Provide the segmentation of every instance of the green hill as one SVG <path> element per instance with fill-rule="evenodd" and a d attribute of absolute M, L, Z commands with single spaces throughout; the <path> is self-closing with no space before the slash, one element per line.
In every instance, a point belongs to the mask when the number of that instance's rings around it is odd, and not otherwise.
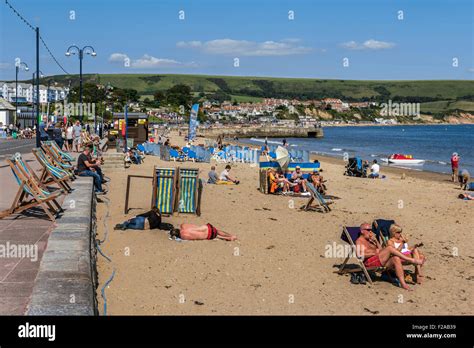
<path fill-rule="evenodd" d="M 220 91 L 233 96 L 239 101 L 257 101 L 264 97 L 307 99 L 318 99 L 327 97 L 338 98 L 348 101 L 357 101 L 370 100 L 383 102 L 389 99 L 399 102 L 422 102 L 422 111 L 431 112 L 444 112 L 448 110 L 459 110 L 472 111 L 474 99 L 474 81 L 468 80 L 396 81 L 331 80 L 325 79 L 245 77 L 226 76 L 155 74 L 90 74 L 84 76 L 84 82 L 109 83 L 116 87 L 136 89 L 142 95 L 150 95 L 159 90 L 163 91 L 177 84 L 185 84 L 190 86 L 194 92 L 212 93 Z M 57 75 L 53 78 L 59 82 L 67 83 L 70 78 L 73 85 L 78 85 L 78 76 Z"/>

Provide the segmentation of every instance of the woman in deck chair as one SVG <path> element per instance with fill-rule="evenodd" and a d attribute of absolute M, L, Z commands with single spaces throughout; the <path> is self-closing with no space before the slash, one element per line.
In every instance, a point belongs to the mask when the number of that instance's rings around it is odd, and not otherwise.
<path fill-rule="evenodd" d="M 284 193 L 288 192 L 291 189 L 289 188 L 298 185 L 292 183 L 288 180 L 280 173 L 276 172 L 273 168 L 268 170 L 268 175 L 270 187 L 269 191 L 273 194 L 277 193 L 281 191 Z"/>
<path fill-rule="evenodd" d="M 412 290 L 405 282 L 403 266 L 402 265 L 402 260 L 406 261 L 415 265 L 422 265 L 424 261 L 407 256 L 396 249 L 392 246 L 388 246 L 383 249 L 372 230 L 371 225 L 367 223 L 363 223 L 360 227 L 360 237 L 355 241 L 357 256 L 361 259 L 363 259 L 364 265 L 369 268 L 374 267 L 383 267 L 394 270 L 402 288 L 406 290 Z"/>
<path fill-rule="evenodd" d="M 410 248 L 408 245 L 408 241 L 402 234 L 403 228 L 396 224 L 392 224 L 389 229 L 390 237 L 387 243 L 388 246 L 392 246 L 402 253 L 413 258 L 421 260 L 425 260 L 424 256 L 419 249 L 423 244 L 417 244 L 413 247 Z M 421 285 L 423 276 L 421 271 L 422 265 L 415 265 L 415 269 L 416 283 Z"/>

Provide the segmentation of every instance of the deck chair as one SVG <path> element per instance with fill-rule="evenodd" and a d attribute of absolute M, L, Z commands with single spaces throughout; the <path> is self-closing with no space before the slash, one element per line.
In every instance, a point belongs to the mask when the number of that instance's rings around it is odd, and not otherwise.
<path fill-rule="evenodd" d="M 42 144 L 42 146 L 43 151 L 49 158 L 51 162 L 52 163 L 58 167 L 68 172 L 71 176 L 75 178 L 74 171 L 74 166 L 69 162 L 62 159 L 61 155 L 54 150 L 53 145 L 46 143 Z"/>
<path fill-rule="evenodd" d="M 157 207 L 162 214 L 173 214 L 175 207 L 177 192 L 177 168 L 161 168 L 155 167 L 153 175 L 153 192 L 152 199 L 153 205 Z"/>
<path fill-rule="evenodd" d="M 356 239 L 359 237 L 360 231 L 360 227 L 349 227 L 343 226 L 343 231 L 340 238 L 351 246 L 351 250 L 344 261 L 339 268 L 335 273 L 342 274 L 357 272 L 363 272 L 370 284 L 374 283 L 373 282 L 369 274 L 369 271 L 384 271 L 386 267 L 372 267 L 368 268 L 364 265 L 363 260 L 359 259 L 355 253 L 356 248 L 355 243 Z M 357 263 L 357 267 L 353 268 L 346 267 L 349 260 L 353 256 L 355 256 Z"/>
<path fill-rule="evenodd" d="M 63 211 L 62 207 L 56 200 L 63 192 L 60 191 L 50 192 L 41 184 L 38 177 L 24 161 L 19 153 L 17 153 L 10 159 L 6 159 L 6 161 L 10 167 L 19 186 L 19 189 L 11 206 L 8 210 L 0 212 L 0 218 L 3 218 L 38 206 L 38 207 L 42 208 L 51 221 L 55 222 L 55 215 Z"/>
<path fill-rule="evenodd" d="M 306 182 L 306 186 L 308 189 L 311 195 L 307 203 L 303 208 L 306 211 L 310 210 L 313 207 L 311 206 L 314 201 L 318 201 L 318 206 L 321 208 L 322 212 L 326 213 L 332 211 L 328 204 L 332 204 L 334 202 L 325 200 L 325 199 L 321 193 L 319 193 L 313 184 L 309 182 Z"/>
<path fill-rule="evenodd" d="M 41 183 L 46 184 L 53 182 L 57 184 L 59 188 L 64 190 L 69 193 L 73 189 L 69 186 L 68 182 L 71 178 L 70 174 L 66 171 L 61 168 L 54 165 L 49 159 L 40 147 L 36 149 L 31 149 L 38 162 L 43 168 L 40 178 Z"/>
<path fill-rule="evenodd" d="M 203 186 L 200 184 L 199 173 L 199 169 L 183 168 L 178 168 L 178 195 L 179 199 L 177 203 L 177 209 L 178 213 L 188 213 L 197 214 L 199 210 L 198 202 L 199 192 L 199 188 Z"/>
<path fill-rule="evenodd" d="M 51 146 L 52 148 L 62 159 L 70 164 L 75 161 L 75 158 L 71 155 L 68 153 L 61 150 L 55 141 L 42 141 L 41 143 L 46 145 L 46 144 Z"/>

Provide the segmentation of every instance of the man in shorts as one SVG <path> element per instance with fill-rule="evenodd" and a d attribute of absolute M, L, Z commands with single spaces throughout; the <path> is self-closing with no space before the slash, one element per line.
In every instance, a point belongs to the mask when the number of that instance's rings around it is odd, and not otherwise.
<path fill-rule="evenodd" d="M 73 147 L 75 148 L 76 152 L 80 152 L 80 149 L 82 140 L 81 136 L 82 132 L 82 127 L 79 120 L 78 119 L 73 127 Z"/>
<path fill-rule="evenodd" d="M 208 224 L 199 226 L 194 224 L 181 224 L 179 229 L 173 229 L 169 232 L 171 237 L 179 238 L 183 240 L 211 240 L 216 238 L 228 241 L 232 241 L 237 240 L 237 237 L 223 231 L 219 230 L 210 224 Z"/>

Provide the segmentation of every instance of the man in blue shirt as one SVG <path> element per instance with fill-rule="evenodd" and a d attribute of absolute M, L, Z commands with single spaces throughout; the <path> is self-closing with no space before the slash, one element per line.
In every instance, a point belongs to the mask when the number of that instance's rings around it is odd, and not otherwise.
<path fill-rule="evenodd" d="M 48 132 L 47 134 L 48 127 L 46 123 L 44 118 L 43 117 L 39 125 L 40 139 L 42 141 L 47 141 L 49 137 L 48 136 Z"/>

